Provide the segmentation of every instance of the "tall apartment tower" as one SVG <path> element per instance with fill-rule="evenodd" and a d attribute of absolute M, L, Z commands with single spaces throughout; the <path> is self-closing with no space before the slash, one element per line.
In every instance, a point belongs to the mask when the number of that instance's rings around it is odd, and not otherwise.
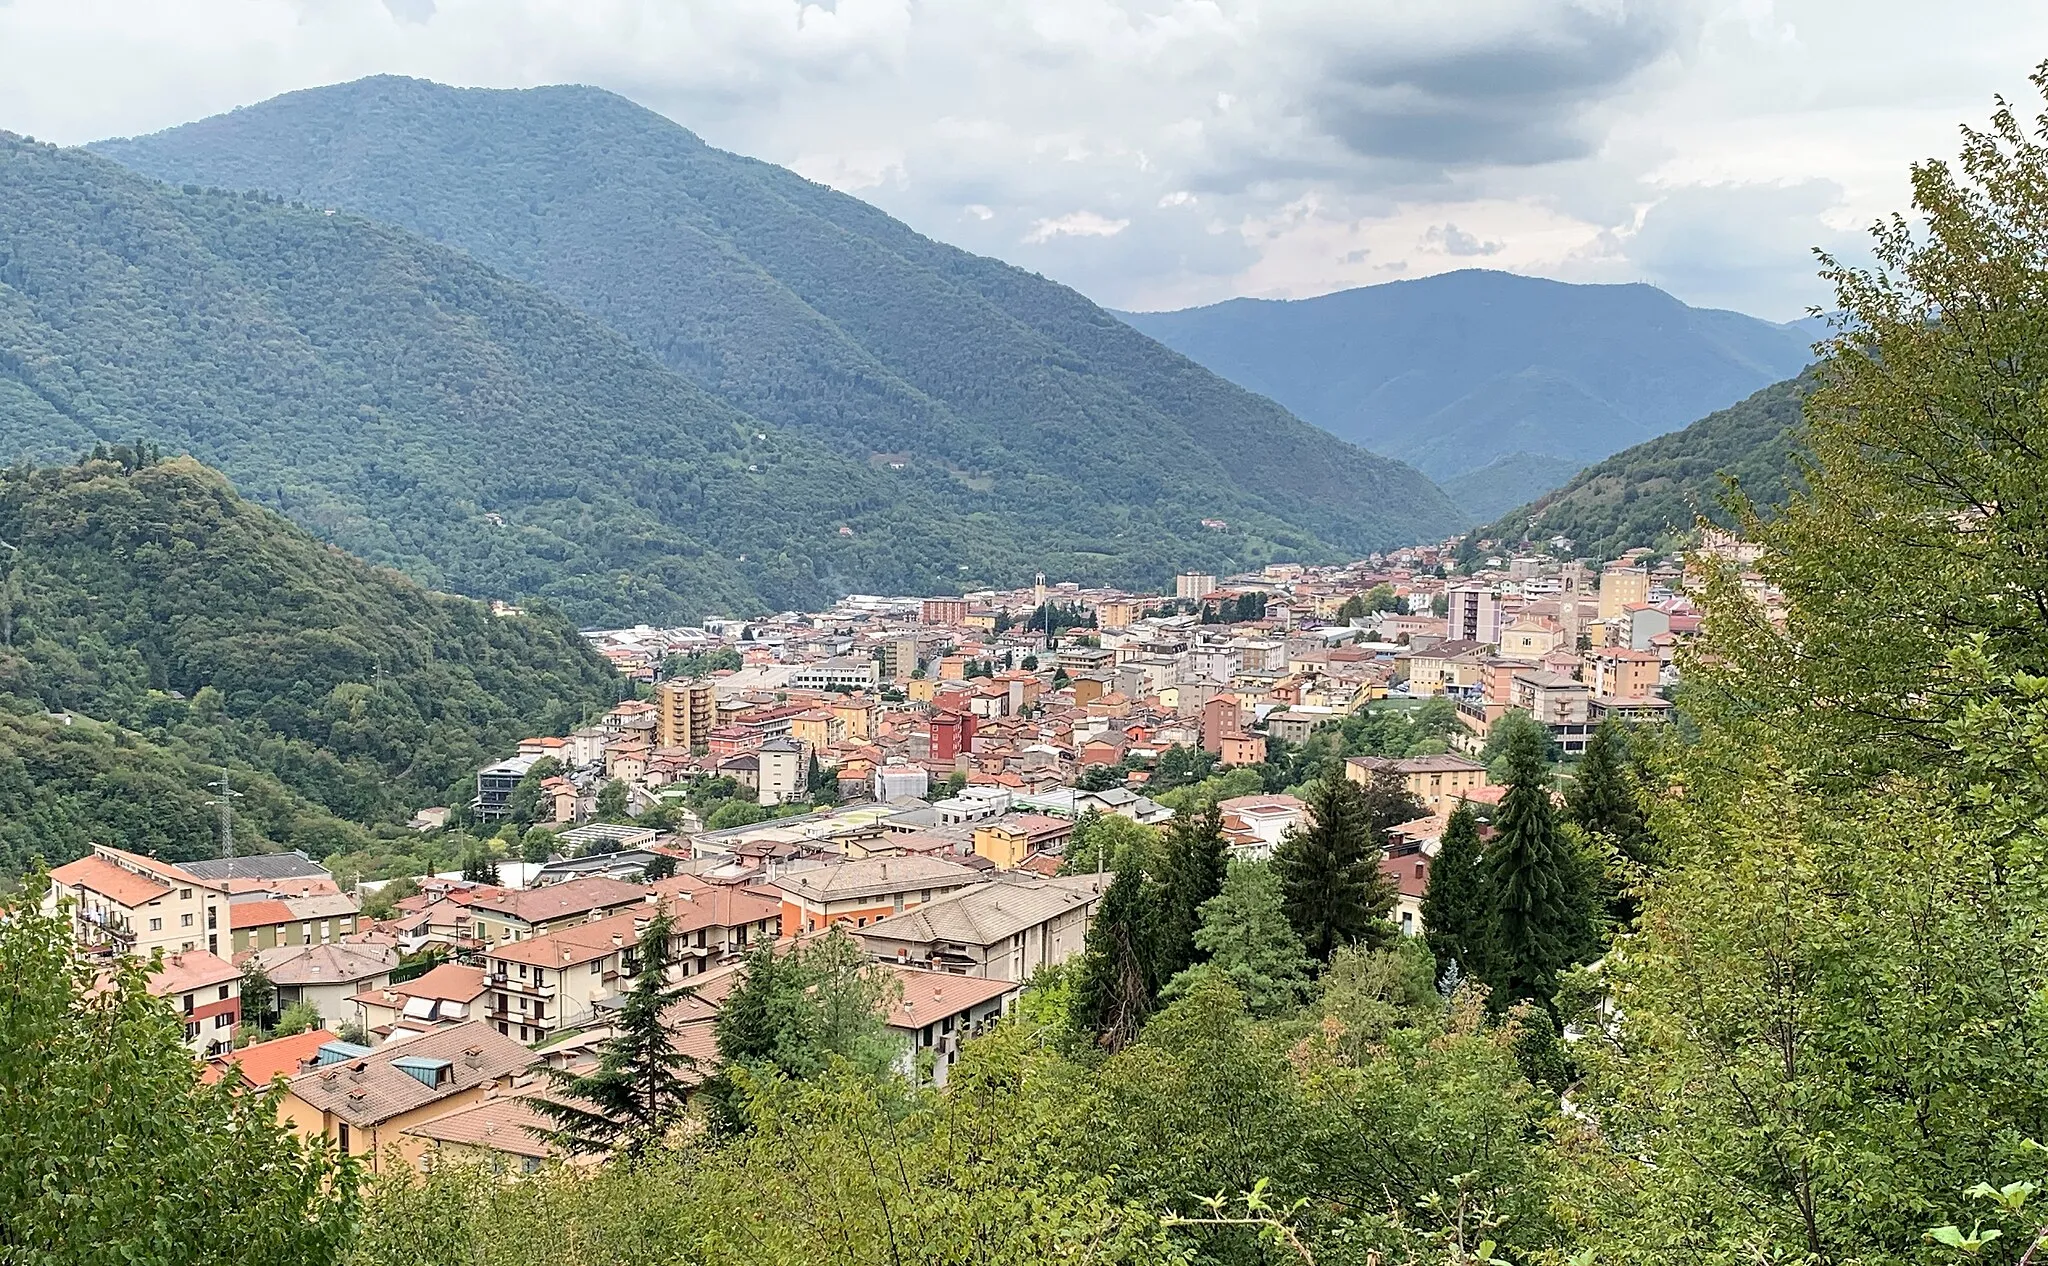
<path fill-rule="evenodd" d="M 656 746 L 690 748 L 704 744 L 717 722 L 716 698 L 712 683 L 699 681 L 683 682 L 669 681 L 661 684 L 656 690 Z"/>
<path fill-rule="evenodd" d="M 1599 587 L 1599 619 L 1605 620 L 1619 617 L 1631 606 L 1643 604 L 1647 599 L 1649 584 L 1648 570 L 1626 567 L 1610 567 L 1602 572 Z"/>

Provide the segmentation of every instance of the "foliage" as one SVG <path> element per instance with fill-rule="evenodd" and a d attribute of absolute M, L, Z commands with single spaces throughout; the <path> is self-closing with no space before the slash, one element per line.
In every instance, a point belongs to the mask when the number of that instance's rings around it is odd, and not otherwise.
<path fill-rule="evenodd" d="M 1276 851 L 1274 862 L 1280 879 L 1286 915 L 1312 956 L 1325 963 L 1340 946 L 1358 943 L 1381 945 L 1396 934 L 1387 916 L 1397 898 L 1392 880 L 1380 867 L 1382 848 L 1361 789 L 1333 768 L 1307 790 L 1310 822 L 1291 829 Z"/>
<path fill-rule="evenodd" d="M 358 256 L 424 275 L 441 312 L 458 303 L 491 337 L 482 349 L 391 306 L 391 342 L 408 334 L 502 390 L 507 404 L 491 450 L 466 452 L 481 429 L 459 410 L 434 408 L 444 389 L 481 412 L 491 395 L 443 377 L 380 392 L 375 406 L 448 443 L 438 463 L 408 451 L 407 478 L 506 517 L 512 532 L 436 520 L 417 493 L 373 508 L 376 519 L 442 529 L 435 553 L 477 555 L 464 592 L 497 593 L 530 576 L 583 619 L 822 607 L 837 591 L 914 592 L 1030 580 L 1036 570 L 1079 580 L 1158 584 L 1181 565 L 1228 572 L 1276 557 L 1346 557 L 1456 526 L 1448 500 L 1413 471 L 1340 441 L 1155 344 L 1065 287 L 922 237 L 865 204 L 767 164 L 720 152 L 653 112 L 591 87 L 486 94 L 384 77 L 295 95 L 101 151 L 174 184 L 265 190 L 377 218 L 463 251 L 463 256 L 353 219 L 205 195 L 164 199 L 209 231 L 216 203 L 243 214 L 221 254 L 267 283 L 278 274 L 249 244 L 276 235 L 319 262 L 318 292 L 277 279 L 289 300 L 325 299 L 363 273 L 319 248 L 339 238 Z M 251 487 L 254 454 L 222 463 Z M 544 289 L 561 303 L 485 271 L 491 268 Z M 1230 532 L 1202 530 L 1202 517 L 1227 518 Z M 490 151 L 486 165 L 456 155 Z"/>
<path fill-rule="evenodd" d="M 146 964 L 133 958 L 114 963 L 100 980 L 75 959 L 68 919 L 39 914 L 32 900 L 0 921 L 0 1241 L 9 1262 L 101 1266 L 141 1262 L 189 1266 L 234 1261 L 266 1266 L 324 1266 L 337 1262 L 353 1230 L 356 1202 L 353 1164 L 280 1124 L 272 1096 L 252 1091 L 238 1073 L 206 1086 L 182 1038 L 182 1021 L 165 1001 L 149 996 Z"/>
<path fill-rule="evenodd" d="M 661 675 L 664 680 L 695 680 L 714 673 L 739 671 L 743 666 L 743 660 L 739 652 L 729 647 L 718 647 L 713 649 L 689 654 L 668 656 L 662 663 Z"/>
<path fill-rule="evenodd" d="M 1136 1040 L 1155 1005 L 1160 984 L 1157 973 L 1162 897 L 1157 883 L 1148 875 L 1142 858 L 1128 850 L 1116 859 L 1114 875 L 1096 908 L 1087 931 L 1086 945 L 1074 983 L 1075 1024 L 1093 1032 L 1102 1046 L 1111 1051 L 1121 1050 Z"/>
<path fill-rule="evenodd" d="M 271 1031 L 271 1037 L 286 1037 L 308 1032 L 321 1027 L 323 1022 L 318 1010 L 311 1002 L 299 1001 L 285 1007 L 280 1014 L 276 1025 Z"/>
<path fill-rule="evenodd" d="M 1164 983 L 1184 969 L 1208 957 L 1197 943 L 1197 933 L 1203 924 L 1203 907 L 1223 889 L 1228 865 L 1228 847 L 1224 838 L 1220 811 L 1213 804 L 1199 813 L 1185 809 L 1176 814 L 1165 834 L 1161 889 L 1154 949 L 1155 956 L 1154 979 Z"/>
<path fill-rule="evenodd" d="M 1540 762 L 1546 766 L 1557 762 L 1562 754 L 1561 747 L 1548 728 L 1520 708 L 1510 708 L 1496 719 L 1488 730 L 1480 760 L 1488 766 L 1490 780 L 1496 784 L 1506 784 L 1513 775 L 1506 755 L 1519 744 L 1529 744 Z"/>
<path fill-rule="evenodd" d="M 216 855 L 219 846 L 207 786 L 226 770 L 235 791 L 238 847 L 294 846 L 317 856 L 362 846 L 364 835 L 346 823 L 400 822 L 527 734 L 567 725 L 616 696 L 616 676 L 561 617 L 543 609 L 501 619 L 480 604 L 436 594 L 342 555 L 284 520 L 237 497 L 218 475 L 182 459 L 133 468 L 115 461 L 0 471 L 0 537 L 18 548 L 0 556 L 8 597 L 8 643 L 0 648 L 0 821 L 19 825 L 21 840 L 0 825 L 0 868 L 19 865 L 30 846 L 55 863 L 79 854 L 89 834 L 176 860 Z M 84 713 L 133 733 L 69 725 L 28 749 L 44 711 Z M 130 804 L 148 809 L 122 822 Z"/>
<path fill-rule="evenodd" d="M 1490 968 L 1487 952 L 1492 932 L 1493 904 L 1476 815 L 1469 803 L 1461 800 L 1450 816 L 1441 837 L 1439 851 L 1431 861 L 1420 913 L 1425 937 L 1441 981 L 1488 979 Z"/>
<path fill-rule="evenodd" d="M 1078 817 L 1062 857 L 1061 874 L 1101 873 L 1122 868 L 1128 854 L 1140 868 L 1154 868 L 1159 864 L 1161 843 L 1159 830 L 1121 816 L 1090 809 Z"/>
<path fill-rule="evenodd" d="M 1632 924 L 1639 906 L 1634 891 L 1657 864 L 1659 851 L 1644 811 L 1644 789 L 1638 769 L 1631 768 L 1628 737 L 1620 723 L 1610 719 L 1595 729 L 1575 770 L 1566 795 L 1566 816 L 1599 846 L 1613 851 L 1608 902 L 1609 918 L 1621 928 Z"/>
<path fill-rule="evenodd" d="M 260 1028 L 272 1012 L 277 996 L 276 987 L 264 969 L 259 958 L 252 956 L 244 965 L 238 989 L 243 1024 Z"/>
<path fill-rule="evenodd" d="M 1767 386 L 1730 407 L 1706 415 L 1682 429 L 1647 440 L 1584 469 L 1558 489 L 1474 532 L 1472 537 L 1512 542 L 1561 536 L 1572 540 L 1575 554 L 1597 560 L 1611 559 L 1630 547 L 1672 545 L 1691 534 L 1701 518 L 1727 529 L 1737 522 L 1726 503 L 1730 482 L 1755 507 L 1781 507 L 1799 486 L 1806 444 L 1802 405 L 1815 383 L 1810 375 Z"/>
<path fill-rule="evenodd" d="M 1279 880 L 1271 865 L 1262 862 L 1234 861 L 1218 894 L 1203 904 L 1193 942 L 1207 962 L 1172 979 L 1162 996 L 1174 999 L 1192 988 L 1190 976 L 1203 971 L 1215 971 L 1241 994 L 1251 1015 L 1266 1017 L 1288 1013 L 1307 999 L 1314 963 L 1286 917 Z"/>
<path fill-rule="evenodd" d="M 595 803 L 595 817 L 599 822 L 621 823 L 630 821 L 632 816 L 629 804 L 629 785 L 622 779 L 609 780 L 599 791 Z"/>
<path fill-rule="evenodd" d="M 663 1142 L 680 1123 L 695 1068 L 695 1060 L 675 1047 L 668 1017 L 673 1008 L 691 995 L 689 988 L 668 980 L 673 921 L 665 909 L 650 919 L 635 944 L 637 963 L 633 985 L 625 994 L 609 1037 L 597 1047 L 597 1066 L 586 1073 L 540 1063 L 533 1069 L 549 1083 L 555 1095 L 533 1097 L 533 1105 L 553 1123 L 544 1136 L 573 1153 L 638 1159 Z"/>
<path fill-rule="evenodd" d="M 1493 1004 L 1499 1008 L 1524 999 L 1550 1008 L 1561 970 L 1597 952 L 1600 890 L 1595 862 L 1577 845 L 1582 836 L 1557 822 L 1539 728 L 1532 723 L 1512 728 L 1498 760 L 1505 773 L 1506 790 L 1494 816 L 1495 834 L 1484 852 L 1484 886 L 1490 917 L 1483 951 Z"/>
<path fill-rule="evenodd" d="M 1448 737 L 1462 731 L 1454 703 L 1446 699 L 1436 697 L 1410 709 L 1383 705 L 1365 709 L 1344 718 L 1337 728 L 1342 740 L 1341 754 L 1407 757 L 1441 753 L 1448 750 Z"/>

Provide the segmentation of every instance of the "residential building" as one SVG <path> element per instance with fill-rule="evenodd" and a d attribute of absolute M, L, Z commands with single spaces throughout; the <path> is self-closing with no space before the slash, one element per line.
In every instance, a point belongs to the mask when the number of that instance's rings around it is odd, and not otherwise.
<path fill-rule="evenodd" d="M 1449 640 L 1498 644 L 1503 621 L 1501 595 L 1490 586 L 1475 584 L 1459 584 L 1446 589 Z"/>
<path fill-rule="evenodd" d="M 656 746 L 689 750 L 707 745 L 709 732 L 718 726 L 717 704 L 714 684 L 708 681 L 667 681 L 656 687 Z"/>
<path fill-rule="evenodd" d="M 794 739 L 784 737 L 767 740 L 754 753 L 758 760 L 756 789 L 759 804 L 776 805 L 804 799 L 808 794 L 809 751 L 804 744 Z"/>
<path fill-rule="evenodd" d="M 530 756 L 516 756 L 479 770 L 477 777 L 477 794 L 472 804 L 472 811 L 479 820 L 490 821 L 499 820 L 507 816 L 509 797 L 539 758 Z"/>
<path fill-rule="evenodd" d="M 898 1070 L 912 1081 L 923 1081 L 928 1076 L 923 1066 L 929 1057 L 929 1084 L 944 1088 L 963 1041 L 996 1022 L 1021 997 L 1023 985 L 996 978 L 965 976 L 892 964 L 888 965 L 902 987 L 888 1021 L 889 1027 L 906 1040 Z"/>
<path fill-rule="evenodd" d="M 835 689 L 870 690 L 876 687 L 879 680 L 875 661 L 870 658 L 837 657 L 811 662 L 799 666 L 789 679 L 790 688 L 804 690 L 831 690 Z"/>
<path fill-rule="evenodd" d="M 349 1000 L 356 1008 L 356 1020 L 367 1033 L 388 1037 L 400 1024 L 419 1029 L 477 1018 L 486 986 L 483 968 L 445 961 L 413 979 L 359 992 Z"/>
<path fill-rule="evenodd" d="M 1037 814 L 1022 814 L 1001 818 L 976 826 L 973 831 L 973 846 L 975 854 L 994 864 L 999 871 L 1012 869 L 1034 854 L 1059 851 L 1072 836 L 1074 825 L 1073 820 Z"/>
<path fill-rule="evenodd" d="M 965 888 L 870 925 L 854 934 L 875 958 L 898 964 L 1022 984 L 1041 968 L 1060 964 L 1083 952 L 1088 924 L 1110 876 L 1092 874 L 1044 879 L 1012 879 Z"/>
<path fill-rule="evenodd" d="M 289 1079 L 278 1105 L 280 1120 L 300 1135 L 325 1137 L 341 1154 L 361 1157 L 371 1173 L 381 1172 L 392 1149 L 406 1162 L 418 1167 L 432 1151 L 431 1141 L 408 1131 L 431 1120 L 482 1101 L 489 1088 L 507 1089 L 529 1068 L 533 1053 L 480 1021 L 471 1021 L 338 1059 Z"/>
<path fill-rule="evenodd" d="M 237 959 L 243 968 L 256 963 L 275 985 L 277 1011 L 302 1003 L 313 1006 L 325 1027 L 337 1028 L 357 1018 L 356 995 L 387 986 L 400 958 L 394 944 L 307 944 L 299 943 L 249 951 Z"/>
<path fill-rule="evenodd" d="M 89 951 L 130 953 L 145 957 L 155 951 L 182 952 L 201 950 L 218 956 L 229 944 L 227 887 L 183 868 L 105 845 L 94 845 L 91 854 L 54 869 L 44 901 L 44 913 L 55 914 L 63 902 L 71 902 L 70 919 L 78 946 Z"/>
<path fill-rule="evenodd" d="M 1650 583 L 1649 571 L 1641 568 L 1624 566 L 1609 566 L 1601 574 L 1598 591 L 1598 619 L 1605 620 L 1619 618 L 1632 606 L 1644 604 L 1647 600 Z"/>
<path fill-rule="evenodd" d="M 335 942 L 358 931 L 361 923 L 359 902 L 344 894 L 273 898 L 259 893 L 231 900 L 229 909 L 234 953 L 279 946 Z"/>
<path fill-rule="evenodd" d="M 422 1145 L 421 1167 L 449 1163 L 481 1165 L 499 1172 L 536 1173 L 551 1161 L 594 1165 L 598 1158 L 570 1154 L 549 1139 L 559 1123 L 533 1105 L 533 1096 L 515 1091 L 501 1093 L 495 1085 L 486 1088 L 481 1102 L 424 1120 L 399 1131 L 408 1143 Z"/>
<path fill-rule="evenodd" d="M 468 905 L 474 937 L 486 945 L 533 937 L 567 924 L 587 921 L 592 917 L 649 902 L 648 888 L 599 875 L 523 890 L 484 888 L 472 891 Z"/>
<path fill-rule="evenodd" d="M 183 1021 L 183 1041 L 197 1059 L 210 1059 L 231 1051 L 240 1017 L 239 983 L 242 973 L 236 966 L 212 953 L 197 949 L 173 951 L 163 958 L 157 970 L 148 976 L 147 989 L 152 995 L 167 1000 Z"/>
<path fill-rule="evenodd" d="M 1346 758 L 1346 778 L 1367 785 L 1380 770 L 1390 770 L 1401 776 L 1408 791 L 1419 799 L 1431 812 L 1446 813 L 1459 801 L 1489 784 L 1485 764 L 1465 757 L 1447 753 L 1405 758 L 1363 756 Z"/>
<path fill-rule="evenodd" d="M 252 1090 L 264 1090 L 275 1078 L 294 1076 L 316 1063 L 320 1047 L 336 1040 L 337 1034 L 323 1028 L 316 1028 L 303 1033 L 250 1044 L 240 1049 L 222 1052 L 211 1058 L 201 1073 L 202 1080 L 209 1084 L 218 1083 L 232 1066 L 238 1068 Z"/>
<path fill-rule="evenodd" d="M 1225 736 L 1241 735 L 1245 728 L 1244 712 L 1236 696 L 1231 694 L 1220 694 L 1205 702 L 1201 712 L 1201 733 L 1203 750 L 1221 754 Z"/>
<path fill-rule="evenodd" d="M 1650 698 L 1657 694 L 1662 666 L 1661 657 L 1654 652 L 1612 647 L 1589 652 L 1586 657 L 1591 674 L 1590 686 L 1592 694 L 1622 699 Z"/>
<path fill-rule="evenodd" d="M 970 712 L 934 712 L 929 723 L 930 747 L 930 759 L 934 764 L 947 765 L 970 751 L 976 728 L 976 719 Z"/>
<path fill-rule="evenodd" d="M 1239 732 L 1221 736 L 1218 744 L 1219 764 L 1226 766 L 1241 766 L 1256 765 L 1265 761 L 1266 737 L 1255 733 Z"/>
<path fill-rule="evenodd" d="M 1175 597 L 1181 600 L 1201 600 L 1217 588 L 1217 578 L 1212 574 L 1193 572 L 1185 572 L 1177 575 L 1175 582 Z"/>
<path fill-rule="evenodd" d="M 279 894 L 307 894 L 339 891 L 327 869 L 297 850 L 277 853 L 253 854 L 180 863 L 181 870 L 225 889 L 233 896 L 248 892 L 267 892 Z"/>
<path fill-rule="evenodd" d="M 1226 835 L 1231 842 L 1232 855 L 1253 860 L 1269 859 L 1289 830 L 1308 824 L 1309 816 L 1307 805 L 1297 797 L 1283 794 L 1236 797 L 1218 802 Z"/>
<path fill-rule="evenodd" d="M 782 895 L 781 932 L 785 937 L 813 931 L 846 921 L 858 928 L 969 885 L 986 881 L 981 870 L 936 856 L 904 855 L 865 858 L 786 872 L 767 881 L 765 886 Z"/>
<path fill-rule="evenodd" d="M 925 598 L 920 602 L 919 622 L 925 625 L 958 626 L 964 624 L 970 605 L 965 598 L 941 598 Z"/>
<path fill-rule="evenodd" d="M 905 798 L 921 799 L 928 795 L 930 788 L 930 773 L 926 766 L 894 759 L 875 767 L 872 782 L 874 800 L 884 803 Z"/>

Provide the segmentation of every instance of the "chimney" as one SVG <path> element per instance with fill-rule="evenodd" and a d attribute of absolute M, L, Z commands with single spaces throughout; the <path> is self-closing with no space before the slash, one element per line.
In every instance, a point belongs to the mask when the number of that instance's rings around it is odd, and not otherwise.
<path fill-rule="evenodd" d="M 622 934 L 614 933 L 611 937 L 611 942 L 615 948 L 623 947 L 624 942 L 624 938 Z"/>
<path fill-rule="evenodd" d="M 464 1063 L 473 1070 L 481 1067 L 481 1047 L 471 1046 L 464 1052 Z"/>

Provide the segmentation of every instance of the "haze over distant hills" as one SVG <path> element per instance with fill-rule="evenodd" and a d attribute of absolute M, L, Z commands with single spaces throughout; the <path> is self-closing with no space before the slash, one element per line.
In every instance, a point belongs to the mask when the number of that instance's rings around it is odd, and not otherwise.
<path fill-rule="evenodd" d="M 1067 287 L 922 237 L 871 206 L 768 164 L 718 151 L 663 117 L 600 89 L 473 90 L 386 77 L 295 93 L 167 132 L 93 147 L 137 171 L 182 185 L 258 190 L 372 216 L 444 243 L 575 304 L 728 405 L 876 474 L 820 483 L 821 498 L 860 503 L 877 523 L 891 486 L 912 486 L 1000 539 L 967 553 L 961 580 L 1016 579 L 1038 566 L 1068 578 L 1158 582 L 1176 566 L 1245 564 L 1280 552 L 1330 557 L 1454 531 L 1462 517 L 1445 496 L 1413 470 L 1341 442 L 1146 338 Z M 930 587 L 935 576 L 910 564 L 880 569 L 837 565 L 845 584 Z M 942 560 L 952 525 L 926 524 L 920 558 Z M 1201 528 L 1201 519 L 1227 519 L 1227 533 Z"/>
<path fill-rule="evenodd" d="M 1484 270 L 1468 270 L 1291 301 L 1241 299 L 1177 312 L 1122 314 L 1129 323 L 1241 385 L 1270 397 L 1333 434 L 1414 464 L 1458 494 L 1459 478 L 1517 454 L 1549 461 L 1508 463 L 1466 497 L 1498 511 L 1555 486 L 1558 475 L 1679 427 L 1801 370 L 1819 333 L 1804 322 L 1784 326 L 1725 311 L 1693 308 L 1648 285 L 1575 285 Z"/>

